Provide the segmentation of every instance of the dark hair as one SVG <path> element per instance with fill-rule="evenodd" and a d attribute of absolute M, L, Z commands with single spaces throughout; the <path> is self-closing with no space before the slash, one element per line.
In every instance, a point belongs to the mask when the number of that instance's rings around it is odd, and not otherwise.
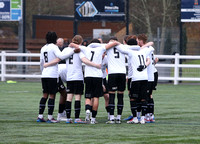
<path fill-rule="evenodd" d="M 135 39 L 132 38 L 128 40 L 127 44 L 130 45 L 137 45 L 137 43 L 136 39 Z"/>
<path fill-rule="evenodd" d="M 57 38 L 57 36 L 55 32 L 47 32 L 46 36 L 46 40 L 47 44 L 53 43 L 56 44 Z"/>
<path fill-rule="evenodd" d="M 92 43 L 102 43 L 97 39 L 93 39 L 89 42 Z"/>
<path fill-rule="evenodd" d="M 112 37 L 108 40 L 111 41 L 109 40 L 114 40 L 118 41 L 117 37 Z"/>
<path fill-rule="evenodd" d="M 127 45 L 127 39 L 129 36 L 130 35 L 125 35 L 123 39 Z"/>

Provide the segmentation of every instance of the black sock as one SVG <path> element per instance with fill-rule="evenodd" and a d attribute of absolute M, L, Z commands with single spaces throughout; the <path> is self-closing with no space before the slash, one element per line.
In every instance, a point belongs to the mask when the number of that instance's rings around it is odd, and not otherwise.
<path fill-rule="evenodd" d="M 91 106 L 87 104 L 86 106 L 85 104 L 85 111 L 88 110 L 92 111 L 92 106 Z"/>
<path fill-rule="evenodd" d="M 154 113 L 154 100 L 151 98 L 149 101 L 149 113 L 155 114 Z"/>
<path fill-rule="evenodd" d="M 53 115 L 54 108 L 55 100 L 56 99 L 50 99 L 49 97 L 48 104 L 48 115 Z"/>
<path fill-rule="evenodd" d="M 65 109 L 65 104 L 59 104 L 59 108 L 58 113 L 63 113 L 63 112 Z"/>
<path fill-rule="evenodd" d="M 44 112 L 47 99 L 42 97 L 39 104 L 39 114 L 43 114 Z"/>
<path fill-rule="evenodd" d="M 80 113 L 81 105 L 80 101 L 75 101 L 75 106 L 74 104 L 75 108 L 75 118 L 79 118 Z"/>
<path fill-rule="evenodd" d="M 92 118 L 96 118 L 97 112 L 98 111 L 92 110 Z"/>
<path fill-rule="evenodd" d="M 67 118 L 70 118 L 71 116 L 71 102 L 70 101 L 66 101 L 66 112 Z"/>
<path fill-rule="evenodd" d="M 135 101 L 130 101 L 131 110 L 133 117 L 137 117 L 137 102 Z"/>
<path fill-rule="evenodd" d="M 142 101 L 141 104 L 142 112 L 142 116 L 146 116 L 144 115 L 147 114 L 147 102 L 146 101 Z"/>
<path fill-rule="evenodd" d="M 115 103 L 115 94 L 109 93 L 109 105 L 110 111 L 110 115 L 114 115 Z"/>
<path fill-rule="evenodd" d="M 123 107 L 124 104 L 123 97 L 125 95 L 121 94 L 118 93 L 117 96 L 118 100 L 117 109 L 117 113 L 118 115 L 122 115 Z"/>
<path fill-rule="evenodd" d="M 105 108 L 107 112 L 108 114 L 109 112 L 109 106 L 106 106 Z"/>
<path fill-rule="evenodd" d="M 137 100 L 137 112 L 141 112 L 141 102 L 138 102 Z"/>

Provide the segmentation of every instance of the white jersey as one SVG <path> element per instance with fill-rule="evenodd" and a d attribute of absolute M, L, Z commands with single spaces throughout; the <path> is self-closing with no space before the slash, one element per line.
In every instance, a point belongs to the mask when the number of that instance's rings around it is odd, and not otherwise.
<path fill-rule="evenodd" d="M 83 74 L 82 63 L 81 58 L 86 56 L 84 54 L 80 52 L 81 53 L 75 53 L 69 57 L 66 61 L 66 66 L 68 70 L 67 73 L 67 81 L 70 81 L 83 80 Z"/>
<path fill-rule="evenodd" d="M 154 69 L 154 73 L 158 72 L 157 71 L 156 66 Z"/>
<path fill-rule="evenodd" d="M 101 66 L 101 67 L 103 74 L 103 79 L 106 78 L 107 74 L 106 69 L 108 64 L 107 57 L 106 55 L 103 59 Z"/>
<path fill-rule="evenodd" d="M 156 66 L 155 68 L 156 63 L 154 62 L 154 73 L 158 72 L 157 71 Z M 155 61 L 155 57 L 154 56 L 154 61 Z"/>
<path fill-rule="evenodd" d="M 152 51 L 149 55 L 150 61 L 150 63 L 147 68 L 148 77 L 148 81 L 151 82 L 155 81 L 154 80 L 154 73 L 155 69 L 154 71 L 155 67 L 154 64 L 155 66 L 154 61 L 154 54 Z M 154 48 L 152 46 L 148 46 L 150 47 L 146 47 L 143 49 Z"/>
<path fill-rule="evenodd" d="M 66 82 L 67 78 L 67 71 L 66 64 L 58 64 L 58 72 L 59 76 L 63 82 Z"/>
<path fill-rule="evenodd" d="M 52 44 L 47 44 L 42 47 L 40 53 L 40 61 L 44 63 L 47 63 L 55 59 L 56 58 L 61 56 L 61 52 L 58 47 L 59 46 L 54 45 L 56 44 L 50 43 Z M 42 71 L 42 76 L 40 77 L 45 78 L 58 78 L 58 64 L 52 66 L 50 66 L 46 68 L 45 67 Z"/>
<path fill-rule="evenodd" d="M 128 49 L 124 49 L 120 47 L 117 47 L 119 51 L 122 51 L 120 52 L 128 54 L 130 63 L 131 63 L 131 65 L 133 72 L 131 77 L 132 81 L 148 80 L 147 69 L 142 70 L 144 71 L 139 72 L 137 69 L 139 66 L 140 65 L 145 65 L 146 63 L 146 59 L 147 59 L 149 54 L 154 50 L 153 48 L 143 49 L 139 51 L 135 51 Z"/>
<path fill-rule="evenodd" d="M 130 62 L 129 57 L 127 57 L 128 63 L 128 78 L 129 80 L 132 76 L 133 71 L 131 65 L 131 60 Z M 136 51 L 140 50 L 140 46 L 134 46 L 132 47 L 127 47 L 131 50 L 136 50 Z"/>
<path fill-rule="evenodd" d="M 128 78 L 129 80 L 132 76 L 133 71 L 131 66 L 131 62 L 130 62 L 129 58 L 127 58 L 128 62 Z"/>
<path fill-rule="evenodd" d="M 84 54 L 85 54 L 86 58 L 87 58 L 91 61 L 97 64 L 101 64 L 102 62 L 102 56 L 103 54 L 106 50 L 105 46 L 103 45 L 100 46 L 95 48 L 91 48 L 90 45 L 88 47 L 82 46 L 79 47 Z M 102 75 L 102 70 L 91 66 L 85 65 L 85 77 L 93 77 L 102 78 L 103 74 Z"/>
<path fill-rule="evenodd" d="M 122 53 L 118 51 L 116 47 L 114 47 L 109 49 L 108 49 L 106 53 L 107 53 L 108 65 L 108 74 L 114 74 L 118 73 L 122 74 L 126 74 L 125 59 L 125 54 Z"/>

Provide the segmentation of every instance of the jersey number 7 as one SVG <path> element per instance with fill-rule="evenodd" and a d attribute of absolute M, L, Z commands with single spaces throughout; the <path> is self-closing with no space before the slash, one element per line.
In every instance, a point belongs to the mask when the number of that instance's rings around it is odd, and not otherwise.
<path fill-rule="evenodd" d="M 95 53 L 94 51 L 91 51 L 92 55 L 90 61 L 92 61 Z"/>

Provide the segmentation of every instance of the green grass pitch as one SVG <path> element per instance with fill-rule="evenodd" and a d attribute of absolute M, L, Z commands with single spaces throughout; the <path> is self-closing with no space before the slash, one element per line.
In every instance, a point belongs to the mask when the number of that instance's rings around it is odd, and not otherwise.
<path fill-rule="evenodd" d="M 38 113 L 39 101 L 42 95 L 41 83 L 37 82 L 18 82 L 15 84 L 8 84 L 5 82 L 0 82 L 0 143 L 33 143 L 43 143 L 45 144 L 50 143 L 77 144 L 75 143 L 84 144 L 123 144 L 144 143 L 158 144 L 162 143 L 175 144 L 183 144 L 200 143 L 200 85 L 195 85 L 183 84 L 175 86 L 171 84 L 159 84 L 156 91 L 154 91 L 155 111 L 155 116 L 156 122 L 153 124 L 147 124 L 143 125 L 139 124 L 128 124 L 124 121 L 120 124 L 109 125 L 105 123 L 107 119 L 107 115 L 104 106 L 104 99 L 100 97 L 100 103 L 97 118 L 98 124 L 93 125 L 87 124 L 67 124 L 63 122 L 55 124 L 37 123 L 36 120 Z M 125 103 L 122 119 L 127 117 L 130 115 L 130 111 L 128 98 L 126 90 L 124 99 Z M 54 111 L 54 117 L 57 117 L 59 94 L 57 94 L 55 110 Z M 82 97 L 82 104 L 81 117 L 83 120 L 85 115 L 84 108 L 84 97 Z M 46 119 L 47 117 L 47 106 L 44 113 Z M 74 118 L 74 112 L 72 109 L 72 118 Z"/>

